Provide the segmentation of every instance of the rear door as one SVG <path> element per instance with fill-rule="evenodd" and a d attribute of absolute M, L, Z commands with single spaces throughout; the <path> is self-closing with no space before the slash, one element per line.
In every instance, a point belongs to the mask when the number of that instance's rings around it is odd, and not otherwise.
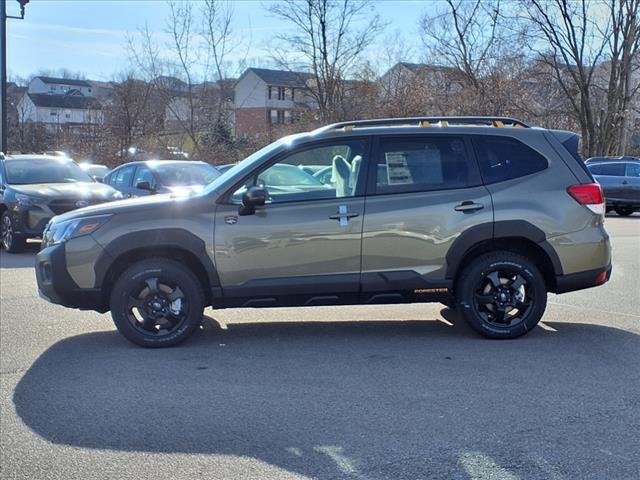
<path fill-rule="evenodd" d="M 607 201 L 610 202 L 616 203 L 624 200 L 624 186 L 623 182 L 625 181 L 625 164 L 621 162 L 610 162 L 597 165 L 594 174 L 597 175 L 597 181 L 601 184 Z"/>
<path fill-rule="evenodd" d="M 418 136 L 389 136 L 378 139 L 369 173 L 362 251 L 362 301 L 366 303 L 418 300 L 433 294 L 445 293 L 450 286 L 446 280 L 446 256 L 454 241 L 467 229 L 484 224 L 492 234 L 493 211 L 491 198 L 488 191 L 482 184 L 476 162 L 470 154 L 470 144 L 464 137 L 455 135 L 425 135 Z"/>

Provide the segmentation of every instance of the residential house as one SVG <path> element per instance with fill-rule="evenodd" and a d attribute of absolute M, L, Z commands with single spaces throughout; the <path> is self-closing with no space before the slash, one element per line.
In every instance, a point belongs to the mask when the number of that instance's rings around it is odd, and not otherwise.
<path fill-rule="evenodd" d="M 34 94 L 46 94 L 63 95 L 77 92 L 85 96 L 94 96 L 94 87 L 91 82 L 86 80 L 57 78 L 42 76 L 37 76 L 30 81 L 28 87 L 28 92 Z"/>
<path fill-rule="evenodd" d="M 235 131 L 237 137 L 255 136 L 269 132 L 276 126 L 295 122 L 298 113 L 313 107 L 313 101 L 309 93 L 308 85 L 313 75 L 303 72 L 295 72 L 257 68 L 248 68 L 237 81 L 234 88 L 235 118 Z"/>
<path fill-rule="evenodd" d="M 78 93 L 58 94 L 36 93 L 26 92 L 18 102 L 17 109 L 18 118 L 21 123 L 32 122 L 43 124 L 49 132 L 53 132 L 62 127 L 76 127 L 84 125 L 91 125 L 103 123 L 102 106 L 96 98 L 84 96 Z"/>

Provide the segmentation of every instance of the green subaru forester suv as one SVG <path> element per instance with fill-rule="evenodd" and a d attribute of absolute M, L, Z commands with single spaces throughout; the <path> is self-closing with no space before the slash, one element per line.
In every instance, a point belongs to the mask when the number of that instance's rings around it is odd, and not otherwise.
<path fill-rule="evenodd" d="M 578 136 L 570 132 L 533 128 L 515 119 L 488 117 L 428 117 L 345 122 L 282 138 L 257 152 L 224 173 L 199 193 L 157 195 L 84 208 L 51 219 L 35 264 L 39 291 L 44 299 L 67 307 L 111 312 L 117 329 L 130 341 L 149 348 L 178 345 L 200 326 L 204 308 L 307 306 L 426 302 L 439 301 L 456 309 L 476 331 L 490 338 L 515 338 L 535 328 L 545 310 L 548 292 L 561 293 L 604 284 L 611 275 L 611 246 L 604 225 L 605 204 L 602 191 L 577 154 Z"/>

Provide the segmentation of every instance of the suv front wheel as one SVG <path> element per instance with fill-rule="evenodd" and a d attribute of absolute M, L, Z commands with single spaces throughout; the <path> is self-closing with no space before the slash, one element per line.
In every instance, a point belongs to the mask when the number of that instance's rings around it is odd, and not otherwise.
<path fill-rule="evenodd" d="M 118 330 L 130 341 L 140 346 L 153 348 L 174 346 L 186 340 L 201 324 L 204 310 L 204 299 L 200 282 L 190 270 L 176 261 L 165 259 L 149 259 L 138 262 L 122 273 L 116 282 L 111 293 L 110 307 L 113 320 Z"/>
<path fill-rule="evenodd" d="M 474 330 L 487 337 L 503 339 L 520 337 L 537 325 L 545 311 L 547 299 L 547 291 L 543 276 L 535 265 L 525 257 L 509 252 L 494 252 L 477 257 L 462 273 L 457 284 L 456 293 L 457 304 L 465 319 Z"/>
<path fill-rule="evenodd" d="M 15 233 L 12 219 L 8 211 L 4 211 L 0 217 L 0 245 L 9 253 L 16 253 L 20 252 L 25 248 L 26 242 L 25 238 Z"/>

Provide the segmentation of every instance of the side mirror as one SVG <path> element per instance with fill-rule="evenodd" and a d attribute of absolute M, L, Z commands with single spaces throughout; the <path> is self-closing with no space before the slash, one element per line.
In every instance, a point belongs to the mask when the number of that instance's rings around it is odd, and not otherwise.
<path fill-rule="evenodd" d="M 260 187 L 252 186 L 243 194 L 242 201 L 242 205 L 239 210 L 239 215 L 243 216 L 246 215 L 251 215 L 255 213 L 256 207 L 265 205 L 267 196 L 267 192 L 265 188 Z"/>
<path fill-rule="evenodd" d="M 151 192 L 155 192 L 155 190 L 150 184 L 148 181 L 144 181 L 137 183 L 135 187 L 137 189 L 146 190 Z"/>
<path fill-rule="evenodd" d="M 95 182 L 99 183 L 103 183 L 104 178 L 96 175 L 93 175 L 92 177 Z"/>

